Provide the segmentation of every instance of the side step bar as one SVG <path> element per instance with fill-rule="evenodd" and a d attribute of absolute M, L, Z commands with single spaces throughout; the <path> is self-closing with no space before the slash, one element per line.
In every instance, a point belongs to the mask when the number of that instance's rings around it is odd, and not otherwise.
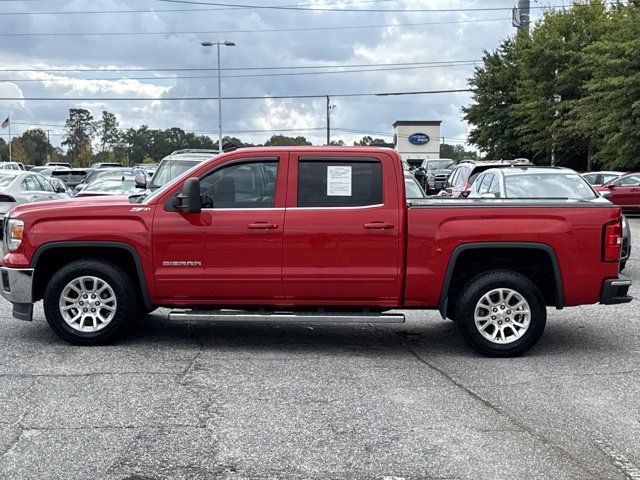
<path fill-rule="evenodd" d="M 255 322 L 267 322 L 271 321 L 286 322 L 355 323 L 405 323 L 405 316 L 401 314 L 387 314 L 351 312 L 345 313 L 307 312 L 261 312 L 222 310 L 207 311 L 203 310 L 177 310 L 169 313 L 169 320 L 178 321 L 232 321 Z"/>

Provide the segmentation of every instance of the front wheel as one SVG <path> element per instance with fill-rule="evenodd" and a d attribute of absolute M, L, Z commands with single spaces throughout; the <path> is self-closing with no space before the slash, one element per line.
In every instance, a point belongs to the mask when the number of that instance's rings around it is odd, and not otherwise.
<path fill-rule="evenodd" d="M 462 289 L 456 304 L 456 325 L 466 343 L 477 351 L 486 356 L 501 357 L 517 356 L 523 354 L 535 345 L 543 333 L 546 323 L 546 307 L 544 299 L 538 287 L 526 277 L 511 271 L 491 271 L 479 275 L 471 279 Z"/>
<path fill-rule="evenodd" d="M 80 345 L 96 345 L 109 343 L 120 335 L 138 310 L 138 300 L 135 287 L 130 277 L 113 263 L 96 259 L 90 259 L 73 262 L 66 265 L 53 275 L 44 292 L 44 311 L 48 324 L 59 337 L 73 344 Z"/>

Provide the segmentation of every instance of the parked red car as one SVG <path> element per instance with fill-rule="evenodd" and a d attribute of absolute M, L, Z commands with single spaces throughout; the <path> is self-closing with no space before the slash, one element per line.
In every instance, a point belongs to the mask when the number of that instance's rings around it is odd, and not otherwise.
<path fill-rule="evenodd" d="M 604 192 L 610 192 L 605 195 L 612 203 L 621 207 L 624 212 L 632 212 L 636 213 L 640 211 L 640 173 L 627 173 L 601 186 L 594 187 L 597 191 Z"/>
<path fill-rule="evenodd" d="M 31 321 L 34 302 L 43 299 L 46 320 L 58 336 L 77 345 L 105 343 L 114 339 L 140 314 L 160 306 L 177 309 L 168 314 L 174 320 L 277 320 L 381 323 L 405 321 L 403 314 L 383 312 L 394 309 L 435 309 L 455 322 L 466 343 L 485 355 L 506 356 L 522 354 L 538 341 L 546 324 L 546 309 L 596 303 L 609 304 L 629 302 L 630 279 L 619 274 L 622 235 L 621 210 L 596 194 L 579 200 L 457 199 L 430 198 L 407 201 L 401 159 L 396 152 L 385 148 L 285 147 L 241 149 L 212 158 L 145 197 L 84 198 L 15 207 L 4 221 L 4 265 L 0 270 L 2 295 L 13 303 L 13 316 Z"/>

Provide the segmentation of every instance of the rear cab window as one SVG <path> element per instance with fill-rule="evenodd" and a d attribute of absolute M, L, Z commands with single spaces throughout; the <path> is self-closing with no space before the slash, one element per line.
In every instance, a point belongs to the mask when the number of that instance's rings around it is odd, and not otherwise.
<path fill-rule="evenodd" d="M 384 204 L 383 192 L 382 162 L 377 158 L 360 157 L 356 158 L 340 157 L 327 158 L 319 157 L 307 157 L 301 156 L 298 162 L 297 195 L 297 207 L 304 208 L 318 207 L 322 208 L 375 206 Z"/>

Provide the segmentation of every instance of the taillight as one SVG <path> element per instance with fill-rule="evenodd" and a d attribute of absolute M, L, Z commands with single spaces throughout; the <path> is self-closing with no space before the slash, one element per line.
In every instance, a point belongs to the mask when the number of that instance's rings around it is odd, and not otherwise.
<path fill-rule="evenodd" d="M 0 195 L 0 202 L 15 202 L 15 199 L 12 197 L 8 195 Z"/>
<path fill-rule="evenodd" d="M 603 238 L 602 260 L 606 262 L 620 262 L 621 250 L 623 236 L 622 223 L 619 218 L 604 225 Z"/>

